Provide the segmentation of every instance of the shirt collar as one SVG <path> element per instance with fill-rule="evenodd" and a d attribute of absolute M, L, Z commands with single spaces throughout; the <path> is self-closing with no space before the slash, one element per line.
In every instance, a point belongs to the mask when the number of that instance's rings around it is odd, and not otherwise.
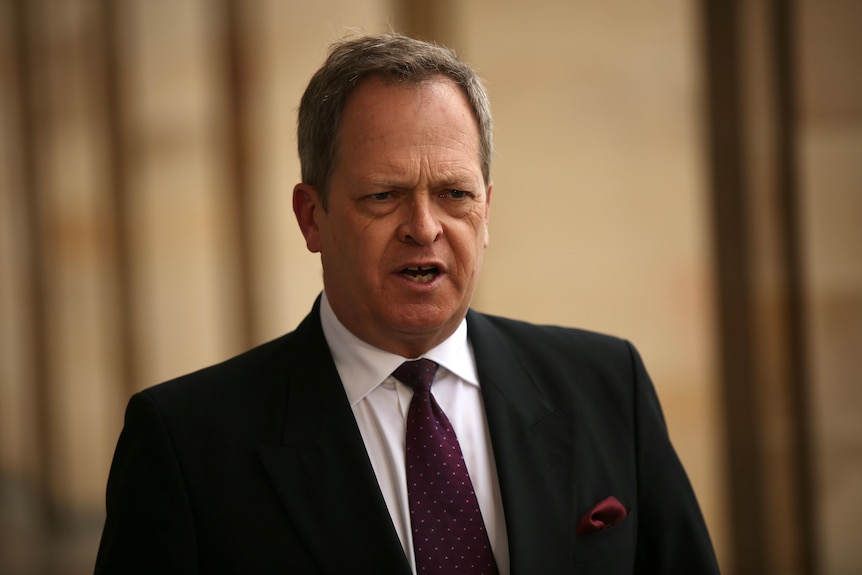
<path fill-rule="evenodd" d="M 407 358 L 376 348 L 357 337 L 344 326 L 336 316 L 331 307 L 325 292 L 321 296 L 320 312 L 322 328 L 331 353 L 351 406 L 355 405 L 385 381 L 398 366 L 408 359 L 419 358 Z M 466 319 L 462 319 L 456 331 L 447 339 L 421 356 L 436 362 L 442 368 L 468 383 L 479 386 L 474 356 L 467 335 Z"/>

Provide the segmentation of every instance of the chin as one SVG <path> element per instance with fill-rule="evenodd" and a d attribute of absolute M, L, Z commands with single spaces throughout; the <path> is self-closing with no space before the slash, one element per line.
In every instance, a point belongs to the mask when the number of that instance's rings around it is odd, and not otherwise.
<path fill-rule="evenodd" d="M 446 328 L 450 324 L 455 328 L 467 311 L 459 315 L 457 309 L 441 309 L 437 306 L 419 305 L 417 306 L 406 306 L 410 309 L 402 310 L 395 317 L 391 317 L 391 325 L 401 332 L 407 334 L 414 334 L 418 336 L 424 334 L 432 334 Z"/>

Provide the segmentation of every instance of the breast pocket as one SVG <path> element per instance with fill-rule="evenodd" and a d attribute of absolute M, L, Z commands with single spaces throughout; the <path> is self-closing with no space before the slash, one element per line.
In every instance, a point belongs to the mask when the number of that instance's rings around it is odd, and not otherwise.
<path fill-rule="evenodd" d="M 620 523 L 608 529 L 581 536 L 576 536 L 573 557 L 574 571 L 580 575 L 598 574 L 609 575 L 620 573 L 629 574 L 633 572 L 636 543 L 636 516 L 635 512 L 630 512 Z"/>

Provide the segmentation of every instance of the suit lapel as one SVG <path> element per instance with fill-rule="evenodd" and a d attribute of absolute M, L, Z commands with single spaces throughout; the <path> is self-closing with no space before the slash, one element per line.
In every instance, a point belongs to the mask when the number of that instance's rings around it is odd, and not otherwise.
<path fill-rule="evenodd" d="M 410 573 L 410 568 L 391 520 L 320 326 L 318 303 L 294 334 L 287 361 L 285 421 L 281 445 L 259 445 L 259 455 L 293 524 L 326 573 L 367 572 Z"/>
<path fill-rule="evenodd" d="M 507 336 L 498 330 L 486 317 L 471 311 L 468 315 L 468 334 L 474 350 L 499 479 L 507 528 L 512 574 L 567 572 L 572 558 L 575 526 L 574 429 L 575 414 L 569 409 L 558 410 L 536 384 L 537 380 L 531 368 Z"/>
<path fill-rule="evenodd" d="M 411 573 L 393 525 L 320 327 L 318 303 L 288 344 L 284 429 L 281 443 L 259 445 L 258 454 L 295 528 L 326 573 L 364 572 Z M 484 315 L 468 312 L 468 332 L 475 354 L 501 490 L 508 535 L 511 573 L 564 572 L 570 567 L 575 535 L 574 414 L 571 410 L 558 410 L 536 384 L 535 372 L 504 333 L 500 332 Z"/>

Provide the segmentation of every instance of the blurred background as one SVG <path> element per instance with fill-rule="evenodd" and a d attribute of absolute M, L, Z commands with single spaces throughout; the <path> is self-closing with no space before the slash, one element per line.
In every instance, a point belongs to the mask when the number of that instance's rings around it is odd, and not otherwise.
<path fill-rule="evenodd" d="M 862 73 L 862 2 L 853 0 L 46 0 L 0 0 L 0 572 L 8 575 L 91 573 L 104 515 L 104 487 L 127 400 L 137 390 L 217 361 L 293 329 L 322 287 L 318 258 L 306 252 L 291 210 L 291 189 L 300 177 L 294 138 L 295 113 L 302 90 L 332 41 L 351 31 L 399 30 L 454 47 L 488 82 L 497 129 L 490 247 L 474 306 L 482 311 L 612 333 L 633 340 L 645 358 L 665 409 L 671 435 L 698 494 L 725 574 L 862 574 Z"/>

